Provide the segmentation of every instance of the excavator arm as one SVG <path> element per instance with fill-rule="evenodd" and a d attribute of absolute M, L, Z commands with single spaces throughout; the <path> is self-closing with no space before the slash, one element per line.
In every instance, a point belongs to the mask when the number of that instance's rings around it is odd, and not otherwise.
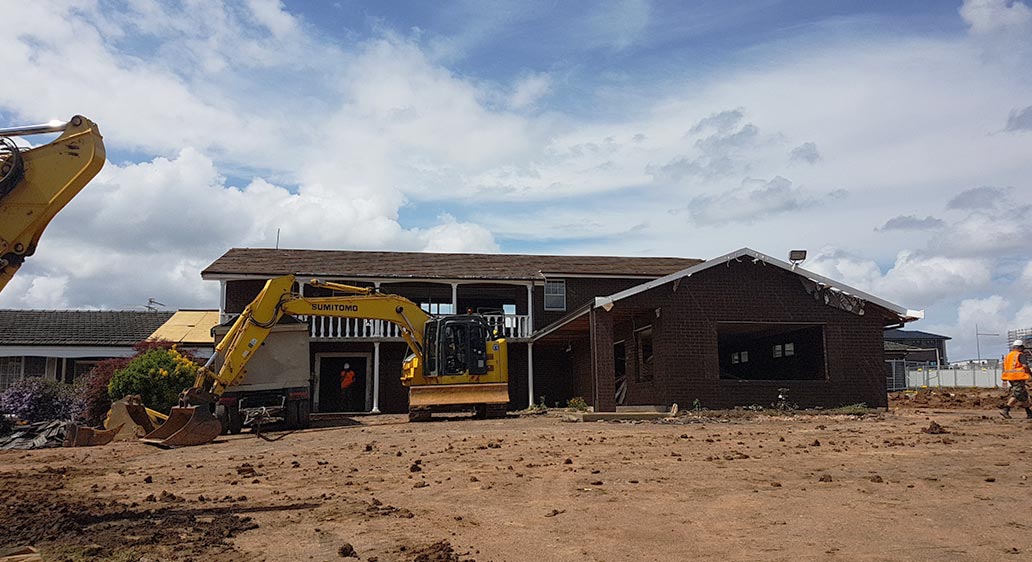
<path fill-rule="evenodd" d="M 315 281 L 309 285 L 358 294 L 343 296 L 305 298 L 294 292 L 295 276 L 288 275 L 270 279 L 256 298 L 242 311 L 205 365 L 200 369 L 193 386 L 182 393 L 179 407 L 173 409 L 167 421 L 160 427 L 143 438 L 145 442 L 165 446 L 187 446 L 208 443 L 221 433 L 221 423 L 209 412 L 209 405 L 215 403 L 227 388 L 240 383 L 246 375 L 247 364 L 269 335 L 272 329 L 284 314 L 379 319 L 395 323 L 401 328 L 401 332 L 413 353 L 419 356 L 423 353 L 423 328 L 431 317 L 416 304 L 400 296 L 373 294 L 372 289 Z M 224 358 L 220 368 L 213 368 L 219 356 Z"/>
<path fill-rule="evenodd" d="M 85 117 L 75 116 L 67 123 L 0 129 L 0 291 L 8 283 L 27 257 L 32 255 L 44 230 L 57 213 L 97 175 L 105 163 L 105 150 L 102 138 L 96 125 Z M 23 151 L 9 137 L 56 132 L 62 133 L 57 139 L 45 145 Z"/>
<path fill-rule="evenodd" d="M 239 383 L 245 375 L 247 363 L 283 315 L 340 317 L 385 320 L 400 326 L 403 337 L 414 354 L 421 356 L 423 352 L 423 332 L 425 324 L 431 317 L 412 301 L 396 295 L 374 294 L 370 289 L 317 281 L 312 281 L 309 285 L 359 294 L 344 296 L 318 297 L 303 297 L 293 292 L 296 277 L 289 275 L 270 280 L 256 298 L 238 317 L 198 377 L 196 387 L 203 388 L 219 397 L 228 387 Z M 224 355 L 224 362 L 217 372 L 210 369 L 218 355 Z"/>
<path fill-rule="evenodd" d="M 412 354 L 403 367 L 402 381 L 410 392 L 410 419 L 426 419 L 431 407 L 451 405 L 473 405 L 503 408 L 508 402 L 507 346 L 504 339 L 494 339 L 487 323 L 478 316 L 456 316 L 433 318 L 415 303 L 401 296 L 375 293 L 373 289 L 316 281 L 307 284 L 350 294 L 345 296 L 305 297 L 295 293 L 296 276 L 288 275 L 269 280 L 259 294 L 240 314 L 211 357 L 200 370 L 193 386 L 182 393 L 179 407 L 173 409 L 167 422 L 146 436 L 143 441 L 162 446 L 189 446 L 211 442 L 221 433 L 222 425 L 211 413 L 211 408 L 227 389 L 244 381 L 248 364 L 283 315 L 373 319 L 387 321 L 397 325 Z M 222 365 L 215 369 L 218 357 L 223 357 Z"/>

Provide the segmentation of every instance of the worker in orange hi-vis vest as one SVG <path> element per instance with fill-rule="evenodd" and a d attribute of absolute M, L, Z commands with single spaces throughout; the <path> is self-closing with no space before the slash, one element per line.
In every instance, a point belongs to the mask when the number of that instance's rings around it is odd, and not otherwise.
<path fill-rule="evenodd" d="M 342 409 L 347 407 L 347 391 L 354 383 L 356 375 L 355 371 L 351 369 L 349 363 L 345 363 L 340 374 L 341 405 Z"/>
<path fill-rule="evenodd" d="M 1020 406 L 1024 408 L 1028 419 L 1032 419 L 1032 411 L 1029 407 L 1029 395 L 1027 385 L 1032 376 L 1032 371 L 1029 366 L 1029 359 L 1025 351 L 1024 340 L 1018 339 L 1012 343 L 1012 350 L 1004 357 L 1002 379 L 1009 382 L 1009 398 L 1001 413 L 1005 418 L 1011 418 L 1010 411 L 1013 406 Z"/>

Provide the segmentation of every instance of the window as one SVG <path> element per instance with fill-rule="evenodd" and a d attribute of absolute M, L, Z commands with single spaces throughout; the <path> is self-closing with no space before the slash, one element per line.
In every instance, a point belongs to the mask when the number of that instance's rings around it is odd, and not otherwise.
<path fill-rule="evenodd" d="M 719 359 L 719 377 L 726 380 L 759 380 L 776 381 L 821 380 L 826 379 L 826 361 L 824 345 L 824 326 L 818 324 L 763 322 L 717 322 L 717 355 Z"/>
<path fill-rule="evenodd" d="M 22 378 L 22 357 L 0 357 L 0 392 L 8 389 L 13 383 Z"/>
<path fill-rule="evenodd" d="M 566 311 L 566 293 L 564 280 L 546 280 L 544 284 L 544 309 L 550 311 Z"/>
<path fill-rule="evenodd" d="M 24 357 L 24 376 L 39 377 L 46 375 L 47 367 L 47 357 L 29 356 Z"/>

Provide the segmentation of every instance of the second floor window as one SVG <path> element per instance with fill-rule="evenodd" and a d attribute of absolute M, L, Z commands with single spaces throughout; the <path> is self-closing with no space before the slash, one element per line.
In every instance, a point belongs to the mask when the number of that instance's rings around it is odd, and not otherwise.
<path fill-rule="evenodd" d="M 544 286 L 544 309 L 548 311 L 566 311 L 566 293 L 564 280 L 546 280 Z"/>

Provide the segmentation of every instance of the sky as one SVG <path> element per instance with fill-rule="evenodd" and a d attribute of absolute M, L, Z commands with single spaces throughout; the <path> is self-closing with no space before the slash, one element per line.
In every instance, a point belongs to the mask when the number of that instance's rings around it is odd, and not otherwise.
<path fill-rule="evenodd" d="M 908 328 L 948 335 L 950 359 L 975 357 L 978 332 L 982 356 L 1004 354 L 1006 329 L 1032 327 L 1032 13 L 1029 0 L 900 1 L 511 1 L 397 2 L 258 0 L 220 3 L 203 0 L 37 1 L 6 6 L 0 128 L 85 115 L 99 124 L 109 159 L 99 176 L 53 220 L 34 255 L 0 296 L 0 308 L 134 309 L 153 298 L 171 308 L 217 308 L 219 283 L 201 280 L 199 272 L 231 247 L 275 247 L 286 248 L 714 257 L 746 246 L 782 259 L 796 247 L 810 251 L 804 267 L 926 315 Z"/>

